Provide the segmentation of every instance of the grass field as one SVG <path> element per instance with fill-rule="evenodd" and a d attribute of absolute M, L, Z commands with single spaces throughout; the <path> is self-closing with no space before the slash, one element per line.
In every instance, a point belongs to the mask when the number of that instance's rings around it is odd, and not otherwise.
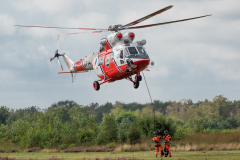
<path fill-rule="evenodd" d="M 171 158 L 159 157 L 157 159 L 163 159 L 186 160 L 219 160 L 224 159 L 229 160 L 233 159 L 240 160 L 240 132 L 232 132 L 234 133 L 220 134 L 222 133 L 205 134 L 201 134 L 189 135 L 179 140 L 173 140 L 171 146 L 172 156 Z M 27 159 L 31 158 L 34 159 L 45 160 L 54 157 L 65 159 L 83 159 L 83 158 L 96 160 L 94 159 L 97 158 L 103 159 L 107 157 L 109 158 L 128 157 L 126 158 L 133 157 L 141 159 L 155 159 L 154 152 L 154 143 L 149 139 L 142 140 L 141 143 L 133 145 L 125 144 L 117 144 L 114 152 L 89 152 L 67 153 L 63 153 L 63 150 L 56 149 L 44 149 L 39 152 L 31 152 L 27 153 L 26 149 L 22 149 L 16 144 L 8 142 L 0 142 L 0 150 L 10 151 L 15 148 L 17 151 L 17 153 L 0 153 L 0 156 L 5 157 L 13 157 L 17 159 Z M 91 146 L 94 147 L 106 147 L 104 146 Z M 160 143 L 163 144 L 163 142 Z"/>
<path fill-rule="evenodd" d="M 154 151 L 136 152 L 90 152 L 68 153 L 46 153 L 42 152 L 26 153 L 22 152 L 18 153 L 0 153 L 0 155 L 6 157 L 6 156 L 11 157 L 13 157 L 19 159 L 21 158 L 26 159 L 32 158 L 33 159 L 37 158 L 40 160 L 45 160 L 49 158 L 55 157 L 59 158 L 75 160 L 73 159 L 84 159 L 82 158 L 90 159 L 88 158 L 95 160 L 95 158 L 98 158 L 103 159 L 107 157 L 112 158 L 124 157 L 128 158 L 129 157 L 133 157 L 141 159 L 148 159 L 146 160 L 155 159 L 162 159 L 183 160 L 239 160 L 240 158 L 240 151 L 238 150 L 233 150 L 229 151 L 225 150 L 226 151 L 184 151 L 172 152 L 172 157 L 161 157 L 155 158 L 154 155 Z"/>

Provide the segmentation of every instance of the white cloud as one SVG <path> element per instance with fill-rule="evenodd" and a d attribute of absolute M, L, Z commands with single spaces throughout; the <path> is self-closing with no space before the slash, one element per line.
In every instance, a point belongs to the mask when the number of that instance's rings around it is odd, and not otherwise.
<path fill-rule="evenodd" d="M 57 41 L 57 36 L 59 33 L 60 32 L 56 29 L 42 28 L 18 28 L 18 30 L 24 37 L 25 35 L 33 37 L 35 39 L 43 38 L 42 39 L 50 38 L 54 39 L 54 37 Z"/>
<path fill-rule="evenodd" d="M 91 12 L 83 15 L 81 15 L 77 17 L 66 18 L 66 19 L 65 23 L 69 25 L 70 26 L 77 27 L 88 28 L 86 27 L 93 28 L 99 28 L 101 29 L 104 25 L 105 24 L 106 24 L 108 20 L 107 19 L 107 15 L 100 13 L 95 12 Z M 107 27 L 109 26 L 104 26 Z"/>
<path fill-rule="evenodd" d="M 16 78 L 14 74 L 11 70 L 7 69 L 0 69 L 0 73 L 1 77 L 0 80 L 0 84 L 4 85 L 9 83 L 10 82 L 15 78 Z"/>
<path fill-rule="evenodd" d="M 14 26 L 15 22 L 14 18 L 10 17 L 12 16 L 6 15 L 0 15 L 0 35 L 13 35 L 15 32 L 16 28 Z"/>
<path fill-rule="evenodd" d="M 240 68 L 237 67 L 235 62 L 232 66 L 228 63 L 216 63 L 212 64 L 210 69 L 214 72 L 213 73 L 221 79 L 225 79 L 233 81 L 237 80 L 238 82 L 240 79 Z"/>
<path fill-rule="evenodd" d="M 19 11 L 23 12 L 27 12 L 30 14 L 42 14 L 40 13 L 49 14 L 55 14 L 60 12 L 63 10 L 69 9 L 69 8 L 73 4 L 68 1 L 64 0 L 20 0 L 22 1 L 14 0 L 16 1 L 12 1 L 12 5 L 15 6 L 13 7 Z"/>
<path fill-rule="evenodd" d="M 49 52 L 47 51 L 45 46 L 41 45 L 38 49 L 38 50 L 40 53 L 41 54 L 42 53 L 44 55 L 48 55 Z"/>
<path fill-rule="evenodd" d="M 209 45 L 209 49 L 210 55 L 212 59 L 216 59 L 216 60 L 218 59 L 226 61 L 237 61 L 235 60 L 239 61 L 240 59 L 240 53 L 236 50 L 230 47 L 223 46 L 225 47 L 220 46 L 210 47 Z"/>
<path fill-rule="evenodd" d="M 100 91 L 96 92 L 92 87 L 92 82 L 98 78 L 93 71 L 88 79 L 88 73 L 77 75 L 76 81 L 72 84 L 70 75 L 57 75 L 56 71 L 60 71 L 57 61 L 49 63 L 49 59 L 56 51 L 57 37 L 58 33 L 78 32 L 78 30 L 62 30 L 35 28 L 16 28 L 10 26 L 16 23 L 26 25 L 47 25 L 63 27 L 78 27 L 105 28 L 114 23 L 120 23 L 125 24 L 170 5 L 175 5 L 172 9 L 139 24 L 140 25 L 169 21 L 210 14 L 214 14 L 210 17 L 189 21 L 143 29 L 132 30 L 136 36 L 136 40 L 147 39 L 146 49 L 151 59 L 155 62 L 155 66 L 145 73 L 152 95 L 154 99 L 169 100 L 177 100 L 190 97 L 194 100 L 211 99 L 217 94 L 230 95 L 228 99 L 239 99 L 240 90 L 239 85 L 240 76 L 239 49 L 240 23 L 239 19 L 240 11 L 240 1 L 209 1 L 205 0 L 197 1 L 181 1 L 177 0 L 169 1 L 150 0 L 146 1 L 132 0 L 133 1 L 123 0 L 116 3 L 110 0 L 102 1 L 85 0 L 81 1 L 73 0 L 69 1 L 65 0 L 18 0 L 10 1 L 11 5 L 6 7 L 0 6 L 0 34 L 6 36 L 1 36 L 1 43 L 0 47 L 1 57 L 0 61 L 1 75 L 18 72 L 17 76 L 7 76 L 6 81 L 1 81 L 1 103 L 9 105 L 14 103 L 6 98 L 10 95 L 16 97 L 14 104 L 23 107 L 31 105 L 37 105 L 43 108 L 58 100 L 71 99 L 81 104 L 88 104 L 95 101 L 101 104 L 109 101 L 113 102 L 119 100 L 126 102 L 136 101 L 144 103 L 149 101 L 143 81 L 137 90 L 133 89 L 132 83 L 124 80 L 102 85 Z M 59 51 L 68 53 L 75 62 L 99 49 L 99 40 L 108 34 L 85 34 L 60 37 Z M 31 97 L 31 101 L 22 101 L 23 95 L 27 97 Z M 23 81 L 20 86 L 19 81 Z"/>
<path fill-rule="evenodd" d="M 89 7 L 94 5 L 94 2 L 96 1 L 90 0 L 83 0 L 84 5 Z"/>
<path fill-rule="evenodd" d="M 149 73 L 150 71 L 149 76 L 153 78 L 153 77 L 158 78 L 156 77 L 167 78 L 169 76 L 170 72 L 168 66 L 164 66 L 160 64 L 156 64 L 156 62 L 154 67 L 149 67 Z"/>

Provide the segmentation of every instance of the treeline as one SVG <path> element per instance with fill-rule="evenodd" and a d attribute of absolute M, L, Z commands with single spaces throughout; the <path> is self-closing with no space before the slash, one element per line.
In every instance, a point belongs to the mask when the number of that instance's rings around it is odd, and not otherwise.
<path fill-rule="evenodd" d="M 127 142 L 133 144 L 138 142 L 147 137 L 151 137 L 154 130 L 153 120 L 152 116 L 139 117 L 132 111 L 120 111 L 119 115 L 109 114 L 105 114 L 101 122 L 97 122 L 97 118 L 94 114 L 89 114 L 89 107 L 85 107 L 77 104 L 70 109 L 63 107 L 51 107 L 45 111 L 39 111 L 34 107 L 30 107 L 36 109 L 35 113 L 24 110 L 10 112 L 9 115 L 10 119 L 5 120 L 5 125 L 3 122 L 0 127 L 0 141 L 9 142 L 18 144 L 22 148 L 29 148 L 33 147 L 48 148 L 55 148 L 64 149 L 70 146 L 80 146 L 103 145 L 113 142 L 123 143 Z M 162 116 L 156 118 L 156 126 L 161 129 L 162 134 L 165 129 L 169 130 L 173 136 L 176 128 L 174 122 L 170 119 L 165 118 Z M 1 107 L 1 111 L 4 110 L 9 110 L 5 107 Z M 19 115 L 24 115 L 23 117 L 19 118 Z"/>
<path fill-rule="evenodd" d="M 52 104 L 49 108 L 42 110 L 35 106 L 23 109 L 10 109 L 5 106 L 0 106 L 0 141 L 16 143 L 23 148 L 37 147 L 44 148 L 55 148 L 64 149 L 74 145 L 88 146 L 93 145 L 105 144 L 113 142 L 124 143 L 135 143 L 139 142 L 143 139 L 151 137 L 156 127 L 162 134 L 167 128 L 174 139 L 178 139 L 187 134 L 200 133 L 224 132 L 229 131 L 224 129 L 234 129 L 240 126 L 240 101 L 229 101 L 227 98 L 220 95 L 215 97 L 212 101 L 205 100 L 194 103 L 190 100 L 182 100 L 178 102 L 172 101 L 165 102 L 159 101 L 154 101 L 154 104 L 127 103 L 117 102 L 115 104 L 109 103 L 100 106 L 98 103 L 92 103 L 87 106 L 80 105 L 73 101 L 62 101 Z M 154 129 L 153 110 L 153 106 L 155 110 L 155 127 Z"/>

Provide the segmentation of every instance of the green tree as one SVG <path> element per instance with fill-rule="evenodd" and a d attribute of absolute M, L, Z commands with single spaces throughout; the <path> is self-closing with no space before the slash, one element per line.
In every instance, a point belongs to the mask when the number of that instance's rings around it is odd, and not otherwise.
<path fill-rule="evenodd" d="M 48 109 L 47 113 L 45 113 L 53 117 L 57 117 L 63 122 L 69 121 L 70 119 L 70 117 L 68 109 L 64 107 L 55 107 L 57 108 L 52 108 Z"/>
<path fill-rule="evenodd" d="M 163 136 L 164 134 L 164 130 L 168 130 L 169 134 L 173 136 L 175 134 L 176 128 L 175 122 L 170 118 L 167 118 L 163 116 L 159 116 L 155 118 L 155 125 L 156 129 L 158 129 L 159 130 L 161 135 Z M 153 130 L 152 133 L 153 135 Z"/>
<path fill-rule="evenodd" d="M 118 130 L 119 130 L 118 134 L 118 138 L 120 141 L 121 142 L 126 142 L 128 138 L 128 132 L 130 128 L 132 123 L 133 123 L 132 120 L 129 120 L 129 117 L 125 117 L 125 119 L 124 117 L 118 125 Z"/>
<path fill-rule="evenodd" d="M 141 131 L 138 126 L 137 121 L 133 121 L 135 122 L 131 123 L 130 128 L 128 130 L 127 134 L 127 138 L 130 144 L 134 144 L 138 142 L 139 140 L 140 142 L 141 136 Z"/>
<path fill-rule="evenodd" d="M 88 107 L 88 113 L 91 114 L 95 115 L 96 114 L 95 110 L 99 107 L 99 104 L 97 103 L 91 103 Z"/>
<path fill-rule="evenodd" d="M 132 122 L 135 121 L 136 117 L 136 116 L 135 112 L 134 112 L 130 110 L 126 111 L 122 110 L 120 112 L 116 117 L 116 121 L 119 123 L 121 123 L 122 120 L 126 118 L 130 121 Z"/>
<path fill-rule="evenodd" d="M 110 114 L 105 115 L 101 124 L 100 129 L 100 133 L 98 134 L 97 141 L 99 144 L 103 143 L 107 144 L 105 143 L 113 142 L 117 141 L 117 133 L 118 135 L 117 123 L 115 119 L 115 116 L 114 115 L 110 113 Z"/>
<path fill-rule="evenodd" d="M 174 102 L 167 106 L 167 108 L 166 112 L 167 116 L 172 118 L 175 119 L 180 119 L 186 121 L 188 119 L 188 115 L 187 112 L 188 108 L 192 105 L 192 101 L 191 100 L 183 99 L 182 100 L 178 102 Z"/>
<path fill-rule="evenodd" d="M 189 129 L 191 133 L 204 133 L 205 129 L 208 128 L 208 120 L 203 118 L 193 118 L 195 119 L 188 120 L 188 123 L 187 121 L 186 125 Z"/>
<path fill-rule="evenodd" d="M 116 102 L 113 106 L 113 109 L 111 109 L 111 113 L 115 115 L 115 116 L 119 114 L 121 110 L 124 110 L 123 106 L 120 102 Z"/>
<path fill-rule="evenodd" d="M 219 126 L 220 129 L 230 129 L 237 128 L 238 127 L 238 123 L 236 118 L 232 116 L 231 116 L 227 118 L 226 119 L 221 121 L 218 126 Z"/>
<path fill-rule="evenodd" d="M 166 112 L 167 106 L 172 104 L 172 102 L 171 101 L 165 102 L 160 101 L 158 100 L 154 100 L 154 104 L 155 110 L 160 112 L 164 114 L 166 114 Z"/>
<path fill-rule="evenodd" d="M 81 105 L 74 105 L 69 111 L 71 118 L 75 120 L 79 120 L 79 121 L 83 118 L 88 116 L 89 115 L 88 112 L 88 107 Z"/>
<path fill-rule="evenodd" d="M 234 106 L 231 101 L 230 101 L 225 97 L 222 96 L 224 95 L 218 95 L 220 96 L 216 96 L 213 100 L 215 106 L 219 114 L 221 120 L 223 120 L 230 116 L 231 111 L 234 109 Z"/>
<path fill-rule="evenodd" d="M 69 109 L 71 109 L 74 105 L 78 104 L 76 102 L 67 100 L 65 101 L 60 101 L 56 103 L 54 103 L 50 106 L 52 107 L 48 107 L 50 108 L 63 107 Z"/>
<path fill-rule="evenodd" d="M 110 113 L 110 112 L 113 107 L 112 103 L 107 102 L 106 104 L 102 105 L 95 109 L 95 113 L 97 117 L 97 119 L 100 123 L 101 120 L 102 122 L 103 114 L 107 114 Z"/>
<path fill-rule="evenodd" d="M 6 122 L 10 114 L 9 110 L 10 109 L 5 106 L 1 106 L 0 109 L 0 124 L 3 123 L 1 124 L 6 124 Z"/>
<path fill-rule="evenodd" d="M 139 126 L 142 132 L 144 137 L 151 137 L 155 129 L 154 128 L 154 123 L 153 116 L 144 116 L 140 118 L 139 119 Z"/>

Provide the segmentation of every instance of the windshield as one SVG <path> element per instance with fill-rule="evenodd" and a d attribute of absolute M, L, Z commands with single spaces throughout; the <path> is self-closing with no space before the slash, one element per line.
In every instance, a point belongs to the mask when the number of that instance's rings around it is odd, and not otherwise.
<path fill-rule="evenodd" d="M 132 54 L 138 54 L 138 53 L 135 47 L 128 47 L 129 53 Z"/>
<path fill-rule="evenodd" d="M 145 50 L 141 47 L 137 47 L 139 53 L 142 54 L 146 54 Z"/>

